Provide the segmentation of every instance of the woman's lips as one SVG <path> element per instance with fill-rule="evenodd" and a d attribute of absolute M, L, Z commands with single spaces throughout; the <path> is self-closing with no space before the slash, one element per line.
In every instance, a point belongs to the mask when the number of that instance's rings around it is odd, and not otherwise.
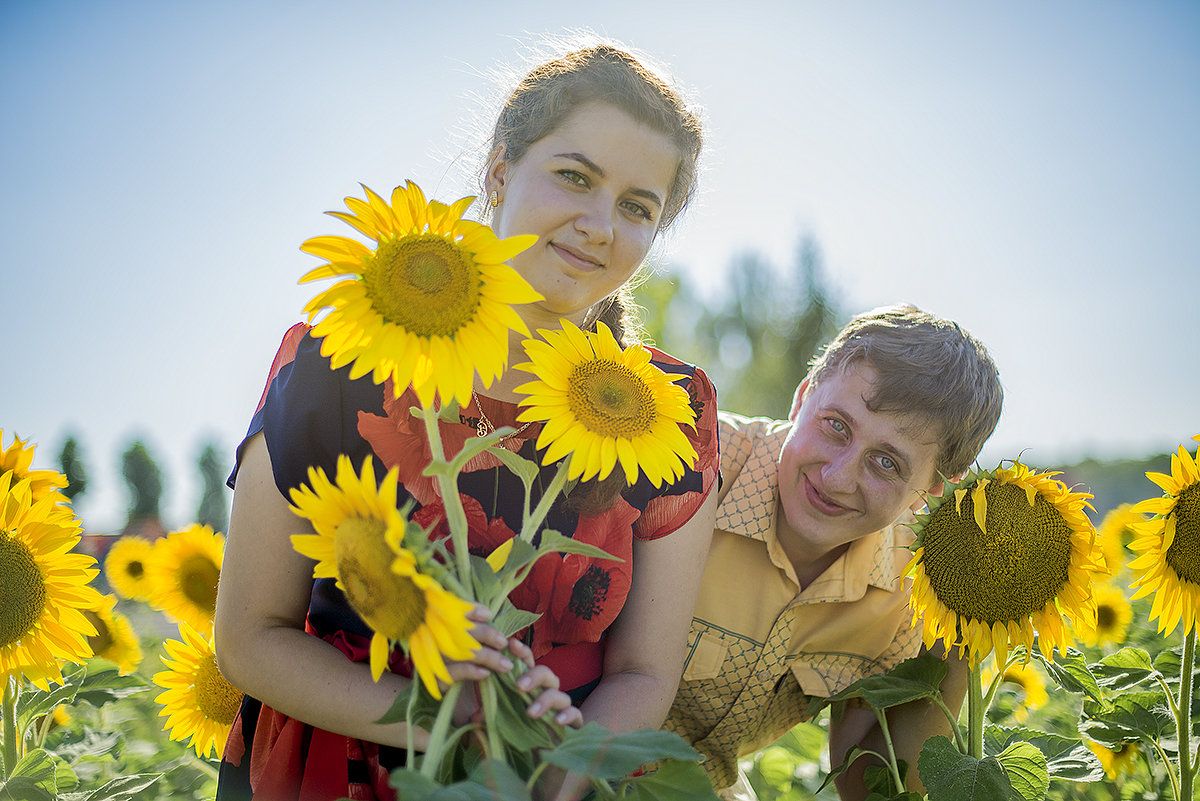
<path fill-rule="evenodd" d="M 603 267 L 601 263 L 574 249 L 551 241 L 550 245 L 561 258 L 570 265 L 575 268 L 582 271 L 591 271 L 599 269 Z"/>

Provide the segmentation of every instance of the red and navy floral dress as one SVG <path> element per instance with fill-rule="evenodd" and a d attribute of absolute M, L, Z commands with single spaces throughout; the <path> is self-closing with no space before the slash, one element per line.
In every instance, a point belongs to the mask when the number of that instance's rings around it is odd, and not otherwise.
<path fill-rule="evenodd" d="M 693 515 L 716 480 L 718 468 L 715 390 L 702 371 L 653 349 L 653 362 L 665 372 L 689 376 L 679 384 L 687 390 L 698 419 L 694 431 L 684 428 L 698 454 L 697 464 L 676 483 L 655 488 L 644 478 L 623 490 L 612 506 L 595 514 L 572 511 L 579 505 L 557 501 L 543 526 L 599 547 L 625 561 L 618 562 L 571 554 L 548 554 L 538 561 L 526 581 L 509 596 L 516 606 L 543 615 L 522 634 L 538 662 L 553 669 L 577 706 L 599 682 L 602 675 L 605 632 L 620 612 L 630 588 L 634 539 L 652 540 L 676 530 Z M 414 519 L 438 535 L 446 529 L 443 501 L 435 481 L 420 474 L 431 457 L 423 422 L 408 411 L 418 404 L 411 390 L 396 400 L 389 384 L 375 385 L 368 376 L 351 381 L 348 366 L 334 371 L 305 324 L 298 324 L 286 333 L 246 437 L 264 433 L 279 491 L 287 498 L 290 489 L 305 483 L 310 465 L 334 476 L 338 454 L 347 453 L 357 469 L 368 455 L 376 462 L 378 476 L 394 466 L 400 471 L 399 505 L 412 498 L 417 504 Z M 247 696 L 229 735 L 221 767 L 217 800 L 322 801 L 326 799 L 394 799 L 387 773 L 403 763 L 404 751 L 315 729 Z M 484 556 L 520 529 L 524 497 L 522 482 L 486 452 L 467 464 L 458 485 L 469 523 L 468 546 Z M 371 632 L 351 609 L 333 579 L 315 579 L 305 629 L 336 646 L 352 661 L 368 661 Z M 517 405 L 482 397 L 463 409 L 459 422 L 441 422 L 441 436 L 447 454 L 455 454 L 468 439 L 476 436 L 480 410 L 493 425 L 520 428 Z M 503 446 L 535 461 L 539 424 L 533 424 L 503 442 Z M 410 675 L 410 669 L 397 648 L 391 669 Z M 543 467 L 538 485 L 547 487 L 557 466 Z"/>

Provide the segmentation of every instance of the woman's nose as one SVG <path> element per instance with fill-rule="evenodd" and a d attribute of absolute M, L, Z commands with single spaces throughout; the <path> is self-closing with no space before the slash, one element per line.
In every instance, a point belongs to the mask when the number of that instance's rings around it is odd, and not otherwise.
<path fill-rule="evenodd" d="M 593 244 L 607 244 L 612 241 L 614 226 L 615 203 L 608 199 L 603 192 L 593 192 L 588 194 L 581 204 L 574 222 L 574 227 Z"/>

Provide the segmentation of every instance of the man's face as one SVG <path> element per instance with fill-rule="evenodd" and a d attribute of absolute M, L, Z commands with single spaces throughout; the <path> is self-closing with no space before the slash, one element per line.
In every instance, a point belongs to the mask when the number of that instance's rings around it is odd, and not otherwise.
<path fill-rule="evenodd" d="M 815 558 L 843 544 L 851 542 L 891 524 L 906 508 L 918 509 L 924 501 L 921 493 L 935 488 L 940 480 L 934 471 L 939 450 L 938 431 L 913 415 L 870 411 L 865 399 L 872 397 L 876 370 L 862 361 L 823 379 L 792 411 L 793 426 L 783 446 L 778 463 L 780 501 L 777 534 L 796 553 Z"/>

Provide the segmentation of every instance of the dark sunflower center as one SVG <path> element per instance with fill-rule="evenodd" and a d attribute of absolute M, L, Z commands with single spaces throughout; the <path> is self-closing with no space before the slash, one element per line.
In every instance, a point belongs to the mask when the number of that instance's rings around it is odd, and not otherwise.
<path fill-rule="evenodd" d="M 111 631 L 100 616 L 93 611 L 87 610 L 82 613 L 97 631 L 97 635 L 86 638 L 95 655 L 102 656 L 113 646 L 114 642 Z"/>
<path fill-rule="evenodd" d="M 591 565 L 574 585 L 568 604 L 569 611 L 580 619 L 589 620 L 603 609 L 611 583 L 611 578 L 608 572 L 596 565 Z"/>
<path fill-rule="evenodd" d="M 220 572 L 217 565 L 208 556 L 196 554 L 187 557 L 180 566 L 178 576 L 179 588 L 187 600 L 196 607 L 210 614 L 214 613 Z"/>
<path fill-rule="evenodd" d="M 143 577 L 145 570 L 144 564 L 139 560 L 130 560 L 126 566 L 126 572 L 132 579 L 140 579 Z"/>
<path fill-rule="evenodd" d="M 436 234 L 418 234 L 383 241 L 363 276 L 364 287 L 375 311 L 391 323 L 399 325 L 419 336 L 452 336 L 473 319 L 479 306 L 482 286 L 481 276 L 470 253 L 455 246 L 444 237 Z"/>
<path fill-rule="evenodd" d="M 1194 584 L 1200 584 L 1200 481 L 1187 487 L 1180 492 L 1173 513 L 1176 519 L 1175 539 L 1165 554 L 1166 561 L 1179 577 Z"/>
<path fill-rule="evenodd" d="M 952 497 L 941 504 L 924 529 L 924 566 L 931 585 L 940 602 L 962 617 L 991 624 L 1018 620 L 1045 606 L 1067 582 L 1071 553 L 1070 528 L 1058 510 L 1039 493 L 1032 508 L 1022 487 L 993 481 L 984 488 L 987 500 L 986 534 L 975 524 L 970 493 L 962 499 L 960 514 Z"/>
<path fill-rule="evenodd" d="M 1110 604 L 1097 604 L 1097 629 L 1102 632 L 1112 630 L 1116 625 L 1118 619 L 1116 610 Z"/>
<path fill-rule="evenodd" d="M 390 570 L 394 555 L 384 539 L 384 522 L 371 518 L 348 517 L 337 528 L 334 547 L 338 576 L 349 604 L 372 629 L 395 641 L 408 639 L 424 621 L 427 607 L 425 594 L 410 578 L 397 575 Z"/>
<path fill-rule="evenodd" d="M 655 423 L 656 413 L 653 394 L 644 381 L 624 365 L 608 360 L 595 360 L 579 364 L 572 370 L 569 380 L 568 400 L 572 414 L 590 431 L 601 436 L 633 438 L 649 432 Z"/>
<path fill-rule="evenodd" d="M 34 627 L 44 610 L 47 597 L 44 577 L 29 548 L 22 542 L 0 531 L 0 647 L 7 646 L 21 639 Z"/>
<path fill-rule="evenodd" d="M 197 707 L 206 718 L 222 725 L 230 725 L 234 721 L 243 698 L 243 693 L 231 685 L 225 678 L 217 666 L 215 656 L 210 654 L 201 658 L 197 667 L 194 689 Z"/>

